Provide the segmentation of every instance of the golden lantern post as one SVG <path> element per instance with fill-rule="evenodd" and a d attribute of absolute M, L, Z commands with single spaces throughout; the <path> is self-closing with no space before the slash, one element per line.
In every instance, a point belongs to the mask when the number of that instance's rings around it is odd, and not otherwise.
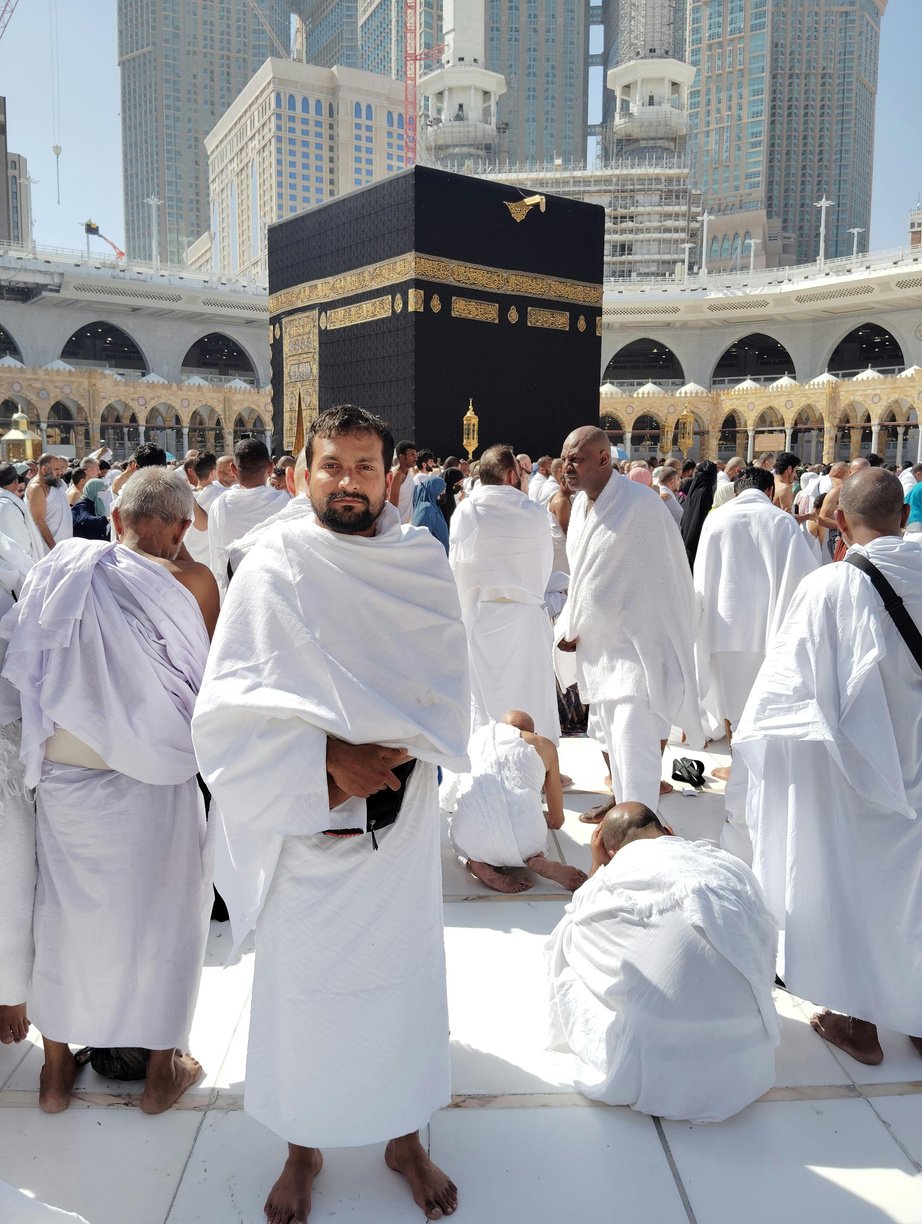
<path fill-rule="evenodd" d="M 27 417 L 23 412 L 16 412 L 11 419 L 12 428 L 0 438 L 0 451 L 7 463 L 23 460 L 30 460 L 34 459 L 33 450 L 40 449 L 41 441 L 40 435 L 30 430 Z M 35 442 L 39 444 L 38 448 L 34 447 Z"/>
<path fill-rule="evenodd" d="M 678 446 L 683 456 L 683 459 L 687 459 L 688 455 L 694 444 L 694 431 L 695 419 L 691 410 L 685 409 L 678 420 L 677 427 L 677 436 Z"/>
<path fill-rule="evenodd" d="M 479 425 L 479 419 L 473 408 L 473 403 L 471 398 L 466 414 L 463 418 L 463 445 L 467 453 L 469 461 L 473 459 L 474 453 L 478 447 L 479 435 L 478 429 Z"/>

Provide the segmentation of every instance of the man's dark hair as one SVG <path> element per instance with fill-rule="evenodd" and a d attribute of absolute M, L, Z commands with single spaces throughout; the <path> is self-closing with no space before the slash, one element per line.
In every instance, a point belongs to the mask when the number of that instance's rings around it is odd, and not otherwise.
<path fill-rule="evenodd" d="M 18 474 L 14 465 L 10 464 L 0 467 L 0 488 L 5 488 L 14 483 L 20 483 L 22 478 Z"/>
<path fill-rule="evenodd" d="M 407 440 L 402 440 L 397 443 L 395 452 L 398 457 L 403 457 L 408 451 L 417 449 L 414 442 Z M 315 436 L 327 436 L 325 437 L 336 436 L 331 434 L 319 434 Z M 342 430 L 341 432 L 352 432 L 347 430 Z M 330 411 L 337 411 L 336 408 Z M 390 463 L 386 466 L 390 467 Z"/>
<path fill-rule="evenodd" d="M 435 457 L 431 449 L 425 448 L 417 451 L 417 466 L 433 461 L 434 461 Z"/>
<path fill-rule="evenodd" d="M 194 460 L 193 466 L 196 477 L 199 481 L 205 480 L 216 468 L 216 455 L 212 452 L 205 451 L 200 453 Z"/>
<path fill-rule="evenodd" d="M 453 468 L 459 468 L 460 462 L 457 456 L 452 455 L 445 459 L 442 465 L 443 469 L 447 470 Z"/>
<path fill-rule="evenodd" d="M 111 470 L 112 465 L 109 461 L 104 459 L 100 459 L 99 462 L 100 470 L 100 474 Z"/>
<path fill-rule="evenodd" d="M 166 466 L 166 454 L 165 449 L 154 443 L 147 443 L 137 447 L 133 457 L 134 461 L 139 469 L 150 467 L 161 467 Z"/>
<path fill-rule="evenodd" d="M 76 485 L 79 485 L 87 480 L 87 470 L 81 466 L 73 470 L 71 474 L 69 483 Z"/>
<path fill-rule="evenodd" d="M 55 459 L 56 457 L 53 453 L 47 452 L 41 455 L 37 461 L 39 468 L 46 467 L 50 465 Z"/>
<path fill-rule="evenodd" d="M 750 466 L 743 470 L 734 482 L 734 490 L 736 495 L 748 490 L 758 490 L 770 497 L 774 487 L 774 475 L 766 469 L 755 466 Z"/>
<path fill-rule="evenodd" d="M 922 473 L 922 463 L 917 463 L 911 466 L 911 470 L 912 474 L 917 477 Z"/>
<path fill-rule="evenodd" d="M 253 437 L 249 437 L 241 440 L 235 445 L 233 455 L 235 464 L 240 475 L 245 478 L 258 475 L 266 470 L 270 462 L 270 454 L 265 442 Z"/>
<path fill-rule="evenodd" d="M 883 460 L 881 456 L 873 452 L 872 452 L 867 455 L 867 459 L 869 466 L 873 468 L 883 466 Z"/>
<path fill-rule="evenodd" d="M 681 470 L 683 477 L 687 475 L 691 474 L 695 471 L 696 465 L 694 461 L 690 460 L 687 460 L 683 462 Z"/>
<path fill-rule="evenodd" d="M 602 841 L 609 853 L 614 853 L 624 846 L 647 835 L 646 830 L 655 828 L 661 833 L 667 833 L 666 829 L 656 812 L 642 804 L 629 802 L 613 806 L 606 814 L 602 823 Z"/>
<path fill-rule="evenodd" d="M 482 485 L 500 485 L 506 483 L 506 476 L 508 472 L 517 470 L 517 462 L 515 454 L 510 445 L 499 444 L 489 447 L 483 454 L 480 461 L 479 479 Z"/>
<path fill-rule="evenodd" d="M 345 435 L 371 433 L 380 438 L 385 471 L 389 470 L 392 464 L 395 451 L 394 439 L 385 422 L 378 416 L 360 407 L 349 404 L 336 406 L 321 413 L 313 420 L 308 430 L 305 448 L 305 460 L 309 470 L 311 466 L 314 440 L 318 438 L 330 439 Z M 406 449 L 415 449 L 415 444 L 408 442 L 398 444 Z"/>
<path fill-rule="evenodd" d="M 789 468 L 795 468 L 799 467 L 801 462 L 799 457 L 790 452 L 782 452 L 777 455 L 773 466 L 773 470 L 776 474 L 781 475 L 785 473 Z"/>

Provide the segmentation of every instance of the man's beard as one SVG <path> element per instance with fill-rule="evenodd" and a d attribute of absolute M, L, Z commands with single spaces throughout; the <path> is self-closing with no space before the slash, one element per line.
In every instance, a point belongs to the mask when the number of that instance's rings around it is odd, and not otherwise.
<path fill-rule="evenodd" d="M 55 476 L 49 474 L 42 477 L 43 483 L 48 487 L 59 487 L 64 483 L 61 479 Z"/>
<path fill-rule="evenodd" d="M 373 526 L 383 511 L 385 503 L 384 498 L 375 508 L 367 496 L 357 493 L 352 495 L 336 494 L 328 496 L 323 504 L 319 505 L 311 498 L 311 502 L 318 521 L 326 528 L 340 534 L 361 534 Z M 363 502 L 364 509 L 358 510 L 351 507 L 341 507 L 336 504 L 345 500 Z"/>

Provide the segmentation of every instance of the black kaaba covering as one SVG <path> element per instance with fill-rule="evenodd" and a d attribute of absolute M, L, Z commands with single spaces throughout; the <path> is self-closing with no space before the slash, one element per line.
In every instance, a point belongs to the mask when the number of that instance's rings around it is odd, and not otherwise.
<path fill-rule="evenodd" d="M 508 442 L 532 454 L 557 453 L 571 428 L 598 421 L 604 210 L 598 206 L 547 194 L 518 221 L 507 203 L 520 214 L 527 190 L 420 166 L 270 226 L 268 251 L 276 447 L 294 449 L 315 413 L 340 403 L 356 403 L 385 417 L 397 439 L 407 438 L 442 455 L 462 455 L 462 420 L 471 400 L 479 420 L 479 452 L 494 442 Z"/>

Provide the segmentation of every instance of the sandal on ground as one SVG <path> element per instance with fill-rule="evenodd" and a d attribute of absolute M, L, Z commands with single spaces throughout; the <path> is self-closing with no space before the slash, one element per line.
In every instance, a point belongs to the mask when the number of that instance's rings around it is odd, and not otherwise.
<path fill-rule="evenodd" d="M 703 763 L 689 758 L 678 758 L 673 761 L 671 777 L 673 781 L 681 782 L 691 786 L 696 790 L 705 787 Z"/>

